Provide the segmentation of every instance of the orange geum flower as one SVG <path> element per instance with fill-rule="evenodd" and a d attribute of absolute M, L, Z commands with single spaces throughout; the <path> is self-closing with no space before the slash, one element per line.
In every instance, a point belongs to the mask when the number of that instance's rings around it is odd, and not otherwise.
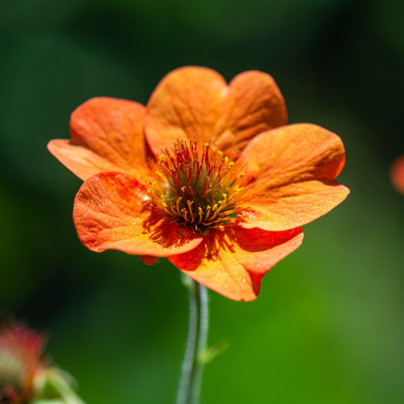
<path fill-rule="evenodd" d="M 146 107 L 135 102 L 109 98 L 92 98 L 74 111 L 71 118 L 71 140 L 52 140 L 48 147 L 52 154 L 84 181 L 76 197 L 73 216 L 78 235 L 84 245 L 96 252 L 112 249 L 142 256 L 144 262 L 151 263 L 166 256 L 175 266 L 198 282 L 231 299 L 248 301 L 256 298 L 260 289 L 262 277 L 280 260 L 299 247 L 303 238 L 301 226 L 325 214 L 345 199 L 350 190 L 335 181 L 345 163 L 345 152 L 340 137 L 314 124 L 298 124 L 286 126 L 287 116 L 284 100 L 274 80 L 264 72 L 252 71 L 239 74 L 227 85 L 222 76 L 210 69 L 199 67 L 184 67 L 171 72 L 157 86 Z"/>
<path fill-rule="evenodd" d="M 404 156 L 400 156 L 395 160 L 391 166 L 390 171 L 390 175 L 392 183 L 395 189 L 402 194 L 404 194 Z"/>

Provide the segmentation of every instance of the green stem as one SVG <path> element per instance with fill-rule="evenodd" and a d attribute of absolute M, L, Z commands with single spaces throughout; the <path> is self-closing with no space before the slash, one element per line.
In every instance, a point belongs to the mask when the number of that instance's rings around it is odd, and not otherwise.
<path fill-rule="evenodd" d="M 190 308 L 190 312 L 189 329 L 181 375 L 177 399 L 177 404 L 198 404 L 199 400 L 202 376 L 204 363 L 202 357 L 206 350 L 208 326 L 208 295 L 207 290 L 204 286 L 197 283 L 188 277 L 186 282 L 189 290 Z"/>

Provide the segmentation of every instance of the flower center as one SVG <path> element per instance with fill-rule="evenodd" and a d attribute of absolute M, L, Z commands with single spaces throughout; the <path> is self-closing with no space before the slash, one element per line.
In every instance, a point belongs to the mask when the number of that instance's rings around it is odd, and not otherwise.
<path fill-rule="evenodd" d="M 153 208 L 156 212 L 169 218 L 171 223 L 179 223 L 192 229 L 199 234 L 209 229 L 220 227 L 235 220 L 241 208 L 237 203 L 240 199 L 240 194 L 245 184 L 244 174 L 235 172 L 234 163 L 220 151 L 215 151 L 209 143 L 199 147 L 196 140 L 189 143 L 184 141 L 176 141 L 170 149 L 165 149 L 159 158 L 155 168 L 156 177 L 154 181 L 150 182 L 150 188 L 149 193 L 152 200 Z"/>

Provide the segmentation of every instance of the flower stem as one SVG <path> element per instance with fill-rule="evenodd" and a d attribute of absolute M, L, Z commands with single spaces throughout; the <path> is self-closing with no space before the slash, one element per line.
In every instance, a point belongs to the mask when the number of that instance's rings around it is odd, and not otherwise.
<path fill-rule="evenodd" d="M 187 276 L 186 283 L 189 290 L 190 313 L 189 328 L 184 358 L 182 366 L 181 375 L 177 399 L 177 404 L 198 404 L 199 400 L 202 376 L 204 363 L 203 356 L 206 350 L 208 327 L 208 295 L 207 290 L 204 286 L 197 283 Z"/>

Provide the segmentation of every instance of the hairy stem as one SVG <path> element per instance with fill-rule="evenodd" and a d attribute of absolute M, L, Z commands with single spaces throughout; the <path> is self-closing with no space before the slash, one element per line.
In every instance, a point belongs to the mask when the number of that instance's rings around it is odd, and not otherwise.
<path fill-rule="evenodd" d="M 181 375 L 177 399 L 177 404 L 198 404 L 200 393 L 202 376 L 204 363 L 203 362 L 203 355 L 206 350 L 208 327 L 208 296 L 207 289 L 190 278 L 187 277 L 186 282 L 189 292 L 190 311 L 189 328 L 184 358 L 182 366 Z"/>

